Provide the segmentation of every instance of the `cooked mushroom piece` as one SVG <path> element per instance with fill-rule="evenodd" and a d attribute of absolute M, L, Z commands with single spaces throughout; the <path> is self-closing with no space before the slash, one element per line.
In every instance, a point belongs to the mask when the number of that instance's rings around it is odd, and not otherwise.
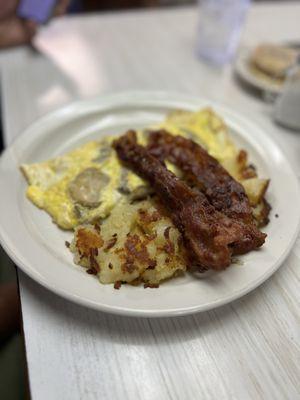
<path fill-rule="evenodd" d="M 109 181 L 109 177 L 105 174 L 100 171 L 96 168 L 87 168 L 78 174 L 73 181 L 70 182 L 69 187 L 69 193 L 72 199 L 83 206 L 88 207 L 97 207 L 100 203 L 100 194 L 101 190 Z"/>

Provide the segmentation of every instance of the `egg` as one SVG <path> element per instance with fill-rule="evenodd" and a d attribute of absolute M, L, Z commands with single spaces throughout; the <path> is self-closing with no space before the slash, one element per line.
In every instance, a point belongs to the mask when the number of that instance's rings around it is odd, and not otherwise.
<path fill-rule="evenodd" d="M 195 112 L 178 110 L 169 114 L 163 123 L 159 125 L 161 128 L 166 130 L 170 133 L 183 136 L 196 142 L 205 148 L 211 156 L 215 157 L 221 164 L 225 159 L 237 157 L 238 150 L 233 142 L 230 138 L 228 133 L 228 129 L 221 117 L 219 117 L 211 108 L 206 108 Z"/>
<path fill-rule="evenodd" d="M 27 195 L 28 199 L 38 207 L 46 211 L 61 229 L 73 229 L 77 226 L 84 223 L 90 223 L 96 220 L 106 218 L 121 198 L 130 194 L 139 195 L 147 186 L 145 182 L 135 174 L 121 165 L 114 150 L 111 145 L 114 137 L 107 137 L 97 141 L 91 141 L 66 154 L 40 163 L 24 164 L 20 167 L 28 182 Z M 155 126 L 149 129 L 163 128 L 174 134 L 178 134 L 194 140 L 206 148 L 208 152 L 222 163 L 226 160 L 236 158 L 238 151 L 228 135 L 226 126 L 220 117 L 215 114 L 210 108 L 195 112 L 183 111 L 176 111 L 170 114 L 159 126 Z M 145 145 L 147 141 L 147 130 L 137 132 L 139 143 Z M 180 176 L 179 170 L 167 161 L 166 166 L 176 174 Z"/>
<path fill-rule="evenodd" d="M 74 229 L 77 225 L 87 222 L 91 222 L 97 219 L 107 217 L 122 195 L 127 194 L 144 183 L 139 177 L 123 167 L 120 163 L 111 145 L 113 138 L 109 137 L 98 141 L 89 142 L 66 154 L 41 163 L 29 164 L 24 164 L 20 167 L 28 182 L 27 197 L 34 204 L 48 213 L 56 224 L 63 229 Z"/>

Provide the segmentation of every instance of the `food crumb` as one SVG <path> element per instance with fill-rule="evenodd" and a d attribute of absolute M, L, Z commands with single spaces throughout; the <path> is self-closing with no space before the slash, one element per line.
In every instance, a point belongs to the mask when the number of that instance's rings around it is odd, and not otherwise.
<path fill-rule="evenodd" d="M 95 222 L 94 227 L 98 234 L 99 233 L 101 232 L 101 228 L 99 224 L 97 222 L 96 224 Z"/>
<path fill-rule="evenodd" d="M 117 236 L 114 235 L 107 243 L 106 248 L 105 246 L 104 251 L 107 251 L 113 247 L 114 247 L 115 243 L 116 245 L 117 240 Z"/>
<path fill-rule="evenodd" d="M 97 270 L 94 268 L 92 267 L 88 269 L 87 270 L 86 272 L 91 275 L 97 275 Z"/>
<path fill-rule="evenodd" d="M 119 290 L 121 286 L 122 282 L 121 284 L 121 281 L 116 281 L 114 284 L 114 289 Z"/>
<path fill-rule="evenodd" d="M 155 260 L 151 260 L 150 258 L 148 266 L 147 270 L 148 269 L 153 269 L 151 270 L 155 269 L 156 265 L 157 265 L 157 261 Z"/>
<path fill-rule="evenodd" d="M 172 226 L 167 226 L 169 227 L 165 228 L 164 235 L 165 239 L 169 240 L 169 234 L 171 227 Z"/>
<path fill-rule="evenodd" d="M 159 288 L 159 284 L 157 284 L 145 283 L 144 286 L 145 290 L 147 288 Z"/>

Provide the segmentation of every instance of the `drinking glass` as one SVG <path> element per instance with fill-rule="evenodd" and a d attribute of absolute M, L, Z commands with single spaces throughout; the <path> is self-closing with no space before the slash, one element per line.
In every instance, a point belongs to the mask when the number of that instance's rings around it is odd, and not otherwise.
<path fill-rule="evenodd" d="M 250 0 L 198 0 L 199 6 L 199 13 L 197 39 L 197 50 L 198 56 L 216 64 L 224 64 L 231 60 L 236 50 L 245 17 L 250 4 Z"/>

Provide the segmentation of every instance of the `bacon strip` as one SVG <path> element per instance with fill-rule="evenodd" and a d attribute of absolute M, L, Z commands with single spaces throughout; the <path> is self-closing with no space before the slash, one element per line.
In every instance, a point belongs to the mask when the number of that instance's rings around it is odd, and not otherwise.
<path fill-rule="evenodd" d="M 241 222 L 229 218 L 215 209 L 208 201 L 203 193 L 193 190 L 170 171 L 144 147 L 137 144 L 135 131 L 130 131 L 114 142 L 114 147 L 120 159 L 135 172 L 150 183 L 162 203 L 168 211 L 173 222 L 182 234 L 186 245 L 190 250 L 192 260 L 203 268 L 211 268 L 217 270 L 223 269 L 230 265 L 231 255 L 247 252 L 262 245 L 266 235 Z"/>
<path fill-rule="evenodd" d="M 240 220 L 246 223 L 253 223 L 253 218 L 252 213 L 248 198 L 242 185 L 233 178 L 221 165 L 216 159 L 209 155 L 205 149 L 193 141 L 180 136 L 175 136 L 163 130 L 150 132 L 148 148 L 152 155 L 162 160 L 167 159 L 178 167 L 183 171 L 185 180 L 193 186 L 201 190 L 216 209 L 230 217 Z"/>

